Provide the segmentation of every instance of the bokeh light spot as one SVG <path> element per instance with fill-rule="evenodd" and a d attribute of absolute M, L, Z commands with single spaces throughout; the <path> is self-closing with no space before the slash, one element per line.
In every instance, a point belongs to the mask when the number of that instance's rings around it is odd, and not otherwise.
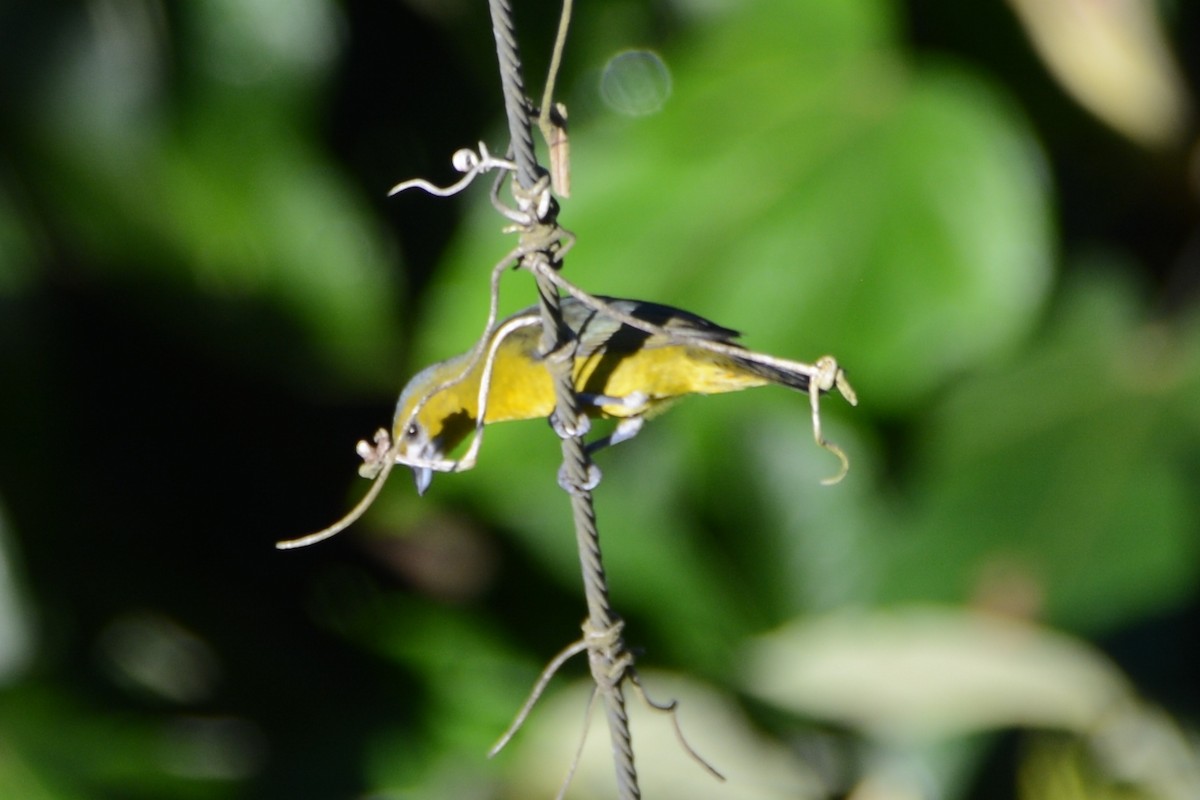
<path fill-rule="evenodd" d="M 642 116 L 654 113 L 661 109 L 670 95 L 672 86 L 670 72 L 658 54 L 645 50 L 631 50 L 617 54 L 605 65 L 600 80 L 600 93 L 605 103 L 616 112 L 631 116 Z"/>

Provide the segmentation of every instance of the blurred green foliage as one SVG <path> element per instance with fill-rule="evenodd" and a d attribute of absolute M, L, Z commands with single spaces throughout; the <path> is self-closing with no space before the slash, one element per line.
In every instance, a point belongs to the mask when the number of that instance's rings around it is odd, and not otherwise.
<path fill-rule="evenodd" d="M 954 3 L 626 3 L 579 7 L 560 85 L 572 117 L 573 188 L 560 220 L 579 237 L 564 274 L 592 292 L 670 302 L 745 331 L 749 347 L 807 361 L 831 352 L 846 366 L 862 403 L 825 402 L 826 432 L 851 455 L 851 474 L 834 489 L 819 485 L 838 465 L 812 442 L 806 398 L 775 389 L 687 401 L 600 459 L 599 517 L 613 597 L 656 699 L 679 695 L 688 739 L 731 780 L 720 785 L 682 755 L 667 724 L 650 714 L 634 722 L 647 797 L 939 797 L 970 798 L 1185 797 L 1200 784 L 1193 744 L 1200 497 L 1200 329 L 1196 316 L 1195 204 L 1182 151 L 1149 155 L 1118 139 L 1056 91 L 1001 3 L 965 19 Z M 353 443 L 389 421 L 393 394 L 420 365 L 468 349 L 484 323 L 487 271 L 512 246 L 481 185 L 453 201 L 384 192 L 414 174 L 448 184 L 450 152 L 480 139 L 501 150 L 490 28 L 482 9 L 455 4 L 205 2 L 186 4 L 92 2 L 70 10 L 20 2 L 0 12 L 0 511 L 0 798 L 551 797 L 571 758 L 588 692 L 574 663 L 497 761 L 483 758 L 547 660 L 576 635 L 584 607 L 567 505 L 555 482 L 558 444 L 543 423 L 495 425 L 473 472 L 438 476 L 424 499 L 399 479 L 358 526 L 312 551 L 274 553 L 271 542 L 323 526 L 358 496 Z M 672 88 L 657 114 L 623 117 L 602 102 L 604 63 L 633 46 L 658 54 Z M 551 3 L 517 10 L 536 88 L 555 21 Z M 602 733 L 594 732 L 571 797 L 612 797 Z M 533 302 L 528 275 L 504 277 L 506 312 Z M 1191 8 L 1177 8 L 1169 30 L 1182 48 Z"/>

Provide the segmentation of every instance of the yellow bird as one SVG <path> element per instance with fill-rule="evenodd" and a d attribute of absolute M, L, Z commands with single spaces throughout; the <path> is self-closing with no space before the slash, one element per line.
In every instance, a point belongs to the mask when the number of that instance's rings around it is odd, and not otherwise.
<path fill-rule="evenodd" d="M 687 311 L 655 303 L 625 299 L 599 298 L 614 310 L 659 329 L 652 333 L 628 325 L 569 296 L 560 302 L 564 322 L 575 335 L 574 370 L 575 388 L 589 416 L 620 420 L 613 434 L 589 445 L 590 451 L 634 437 L 645 419 L 663 411 L 673 402 L 688 394 L 719 394 L 773 383 L 811 394 L 816 423 L 816 388 L 822 393 L 836 387 L 853 405 L 857 399 L 834 359 L 825 356 L 814 366 L 760 354 L 736 344 L 738 333 Z M 552 378 L 540 354 L 541 312 L 533 306 L 494 326 L 487 349 L 472 361 L 470 352 L 435 364 L 416 374 L 403 390 L 397 403 L 392 432 L 396 462 L 413 466 L 419 492 L 424 493 L 432 478 L 431 464 L 447 464 L 448 455 L 476 428 L 479 416 L 481 382 L 487 380 L 483 424 L 549 417 L 556 406 Z M 824 441 L 816 427 L 816 439 L 844 460 L 840 450 Z"/>
<path fill-rule="evenodd" d="M 849 463 L 840 448 L 822 438 L 817 397 L 835 388 L 853 405 L 858 400 L 835 359 L 825 355 L 811 365 L 751 351 L 736 343 L 737 332 L 680 309 L 644 301 L 595 298 L 607 313 L 568 296 L 560 302 L 564 323 L 573 333 L 573 370 L 576 392 L 589 416 L 619 420 L 612 434 L 588 445 L 589 452 L 635 436 L 645 420 L 685 395 L 724 393 L 767 384 L 778 384 L 810 394 L 814 440 L 840 458 L 843 470 L 826 484 L 840 480 Z M 391 435 L 380 429 L 373 444 L 359 441 L 358 451 L 365 461 L 359 473 L 376 480 L 364 498 L 337 522 L 318 532 L 275 544 L 280 549 L 303 547 L 334 536 L 361 516 L 377 496 L 393 464 L 412 466 L 420 493 L 428 488 L 433 470 L 456 471 L 471 466 L 479 437 L 460 461 L 449 460 L 449 454 L 473 431 L 488 423 L 550 417 L 556 404 L 553 382 L 540 350 L 542 323 L 541 310 L 533 306 L 493 326 L 481 348 L 427 367 L 412 379 L 399 396 Z"/>

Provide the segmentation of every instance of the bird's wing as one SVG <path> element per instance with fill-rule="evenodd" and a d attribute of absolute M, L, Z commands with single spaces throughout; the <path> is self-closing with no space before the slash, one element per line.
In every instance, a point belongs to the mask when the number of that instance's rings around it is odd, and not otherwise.
<path fill-rule="evenodd" d="M 579 344 L 578 357 L 587 357 L 601 348 L 610 353 L 625 352 L 680 343 L 680 339 L 664 334 L 654 334 L 627 326 L 619 321 L 585 305 L 574 298 L 568 297 L 562 301 L 563 320 L 578 334 Z M 734 343 L 739 333 L 693 313 L 669 306 L 645 301 L 600 297 L 620 312 L 659 327 L 670 333 L 678 333 L 682 339 L 687 337 Z"/>

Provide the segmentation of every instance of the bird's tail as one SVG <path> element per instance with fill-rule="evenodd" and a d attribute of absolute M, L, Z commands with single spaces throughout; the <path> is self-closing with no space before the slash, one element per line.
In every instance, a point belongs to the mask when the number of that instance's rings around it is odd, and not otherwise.
<path fill-rule="evenodd" d="M 769 382 L 810 394 L 813 386 L 822 394 L 835 390 L 852 405 L 857 405 L 856 394 L 847 379 L 844 371 L 832 356 L 822 356 L 812 364 L 793 361 L 753 351 L 747 350 L 732 356 L 742 369 Z"/>
<path fill-rule="evenodd" d="M 784 386 L 807 393 L 816 369 L 811 365 L 779 358 L 747 350 L 744 355 L 740 354 L 733 358 L 742 369 L 773 384 Z"/>

